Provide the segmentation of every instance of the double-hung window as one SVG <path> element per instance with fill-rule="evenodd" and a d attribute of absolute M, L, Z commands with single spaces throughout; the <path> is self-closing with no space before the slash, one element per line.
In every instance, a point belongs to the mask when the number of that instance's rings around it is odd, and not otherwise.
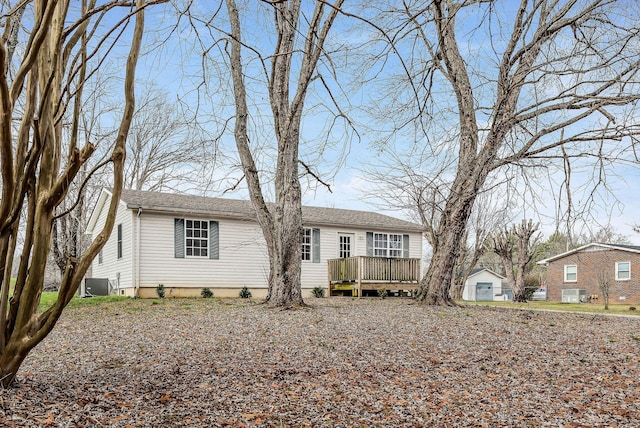
<path fill-rule="evenodd" d="M 403 254 L 403 235 L 399 234 L 389 234 L 389 257 L 396 258 L 401 258 Z"/>
<path fill-rule="evenodd" d="M 316 228 L 304 228 L 303 230 L 301 247 L 302 253 L 302 261 L 310 261 L 313 263 L 320 263 L 320 229 Z"/>
<path fill-rule="evenodd" d="M 564 268 L 564 282 L 577 282 L 577 265 L 565 265 Z"/>
<path fill-rule="evenodd" d="M 185 248 L 187 257 L 208 257 L 209 243 L 209 222 L 205 220 L 185 220 Z"/>
<path fill-rule="evenodd" d="M 396 258 L 409 257 L 409 235 L 389 233 L 367 232 L 367 256 Z"/>
<path fill-rule="evenodd" d="M 174 256 L 177 258 L 200 258 L 219 259 L 219 222 L 211 220 L 198 220 L 194 219 L 174 218 Z"/>
<path fill-rule="evenodd" d="M 308 228 L 304 228 L 303 232 L 302 243 L 302 260 L 306 261 L 310 261 L 312 256 L 312 229 Z"/>
<path fill-rule="evenodd" d="M 630 280 L 630 262 L 616 262 L 616 271 L 615 275 L 616 281 L 623 281 Z"/>
<path fill-rule="evenodd" d="M 374 233 L 373 250 L 374 256 L 379 257 L 387 257 L 388 253 L 388 234 L 382 233 Z"/>

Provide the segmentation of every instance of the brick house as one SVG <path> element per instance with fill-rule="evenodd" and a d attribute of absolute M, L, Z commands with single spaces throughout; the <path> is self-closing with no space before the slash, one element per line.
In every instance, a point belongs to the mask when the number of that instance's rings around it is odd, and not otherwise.
<path fill-rule="evenodd" d="M 608 286 L 610 303 L 640 304 L 640 246 L 614 244 L 592 243 L 540 261 L 537 263 L 546 266 L 547 301 L 566 302 L 588 301 L 591 296 L 596 297 L 598 302 L 602 302 L 603 286 Z"/>

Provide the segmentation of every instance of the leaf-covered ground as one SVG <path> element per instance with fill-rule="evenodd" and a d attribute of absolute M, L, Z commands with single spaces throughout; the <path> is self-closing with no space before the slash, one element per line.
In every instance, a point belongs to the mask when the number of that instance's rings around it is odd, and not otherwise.
<path fill-rule="evenodd" d="M 12 389 L 0 391 L 0 426 L 121 427 L 154 427 L 177 426 L 197 427 L 294 426 L 342 427 L 447 426 L 548 426 L 553 427 L 614 426 L 625 427 L 640 426 L 640 319 L 480 308 L 438 308 L 419 306 L 409 299 L 310 299 L 311 309 L 280 311 L 236 301 L 195 300 L 134 301 L 68 310 L 52 334 L 28 357 Z"/>

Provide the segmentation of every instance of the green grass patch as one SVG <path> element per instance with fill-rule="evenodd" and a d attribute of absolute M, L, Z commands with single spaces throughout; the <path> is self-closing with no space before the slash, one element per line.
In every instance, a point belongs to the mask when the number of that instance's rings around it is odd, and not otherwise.
<path fill-rule="evenodd" d="M 463 305 L 476 306 L 508 307 L 513 308 L 539 310 L 564 311 L 571 312 L 583 312 L 597 314 L 620 314 L 640 316 L 640 311 L 628 310 L 635 305 L 627 304 L 609 304 L 609 310 L 604 310 L 604 304 L 592 303 L 586 303 L 582 304 L 576 303 L 561 303 L 555 302 L 533 301 L 524 303 L 504 302 L 483 302 L 459 301 L 458 303 Z"/>
<path fill-rule="evenodd" d="M 126 300 L 130 300 L 130 298 L 125 296 L 98 296 L 87 298 L 82 298 L 76 295 L 72 299 L 66 308 L 74 308 L 90 306 L 97 306 L 105 304 L 109 304 Z M 39 308 L 38 307 L 39 312 L 43 312 L 50 307 L 56 302 L 58 296 L 58 292 L 43 292 L 41 298 Z"/>

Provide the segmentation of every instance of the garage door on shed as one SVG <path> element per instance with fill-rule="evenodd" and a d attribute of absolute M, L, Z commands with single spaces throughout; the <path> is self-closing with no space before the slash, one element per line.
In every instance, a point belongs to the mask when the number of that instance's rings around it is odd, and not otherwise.
<path fill-rule="evenodd" d="M 493 283 L 483 282 L 477 282 L 476 285 L 476 301 L 493 301 Z"/>

